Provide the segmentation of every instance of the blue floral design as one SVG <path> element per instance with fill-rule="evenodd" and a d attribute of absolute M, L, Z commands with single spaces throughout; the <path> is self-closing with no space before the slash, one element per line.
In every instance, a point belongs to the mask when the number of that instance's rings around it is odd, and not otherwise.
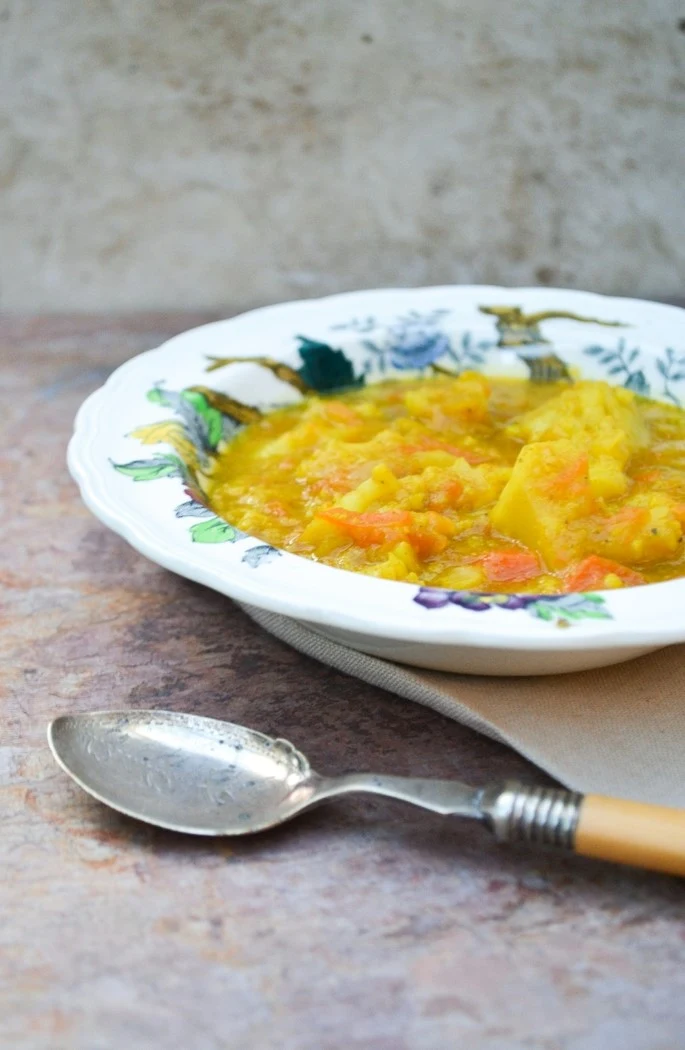
<path fill-rule="evenodd" d="M 379 323 L 373 315 L 367 315 L 366 317 L 360 318 L 353 318 L 346 322 L 340 323 L 330 326 L 330 331 L 352 331 L 359 334 L 368 334 L 379 328 Z"/>
<path fill-rule="evenodd" d="M 456 372 L 467 368 L 476 368 L 483 364 L 485 351 L 497 345 L 494 340 L 475 342 L 469 332 L 463 333 L 457 347 L 442 326 L 445 318 L 451 312 L 445 308 L 427 312 L 411 311 L 399 317 L 390 325 L 381 322 L 371 315 L 332 326 L 332 330 L 348 330 L 363 336 L 362 345 L 369 355 L 363 365 L 365 374 L 376 368 L 383 374 L 390 368 L 399 371 L 423 371 L 444 359 L 450 368 Z M 377 332 L 381 334 L 375 338 L 367 338 Z"/>
<path fill-rule="evenodd" d="M 389 329 L 389 352 L 391 365 L 398 370 L 421 370 L 436 362 L 451 350 L 450 340 L 443 332 L 412 325 Z"/>
<path fill-rule="evenodd" d="M 449 355 L 450 359 L 456 364 L 459 370 L 470 369 L 478 369 L 483 365 L 487 352 L 495 349 L 497 345 L 495 340 L 480 340 L 475 343 L 471 333 L 467 331 L 462 334 L 457 347 L 452 345 Z"/>
<path fill-rule="evenodd" d="M 252 568 L 256 568 L 262 564 L 276 559 L 281 556 L 281 551 L 274 547 L 268 544 L 262 544 L 249 548 L 242 557 L 241 561 Z"/>
<path fill-rule="evenodd" d="M 185 517 L 208 518 L 215 516 L 210 508 L 194 497 L 189 500 L 179 505 L 175 508 L 175 517 L 180 518 Z"/>
<path fill-rule="evenodd" d="M 664 379 L 664 384 L 663 395 L 679 408 L 682 404 L 681 399 L 676 396 L 672 389 L 671 384 L 685 380 L 685 355 L 677 355 L 675 351 L 671 348 L 666 348 L 663 358 L 657 359 L 656 364 L 657 369 Z"/>
<path fill-rule="evenodd" d="M 640 364 L 640 348 L 634 348 L 628 352 L 625 340 L 621 339 L 614 350 L 600 345 L 592 345 L 585 348 L 583 352 L 587 355 L 595 358 L 601 364 L 606 367 L 606 377 L 614 379 L 621 377 L 623 386 L 642 396 L 649 396 L 650 388 Z"/>

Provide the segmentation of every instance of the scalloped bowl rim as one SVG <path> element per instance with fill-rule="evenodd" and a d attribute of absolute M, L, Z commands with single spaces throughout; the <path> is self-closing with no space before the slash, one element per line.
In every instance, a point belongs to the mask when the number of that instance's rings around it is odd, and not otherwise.
<path fill-rule="evenodd" d="M 612 297 L 569 289 L 509 288 L 480 285 L 450 285 L 427 288 L 366 290 L 275 304 L 190 329 L 123 363 L 80 405 L 68 451 L 68 466 L 84 500 L 91 512 L 143 555 L 167 569 L 246 604 L 311 624 L 393 641 L 502 650 L 508 648 L 523 651 L 560 651 L 658 647 L 685 641 L 685 624 L 673 620 L 685 605 L 685 578 L 621 590 L 597 592 L 611 605 L 612 619 L 581 621 L 563 631 L 548 623 L 492 608 L 487 615 L 451 606 L 441 610 L 425 610 L 412 600 L 418 591 L 416 585 L 368 577 L 320 564 L 282 551 L 277 574 L 242 570 L 238 562 L 223 559 L 217 546 L 192 544 L 181 530 L 162 527 L 139 509 L 115 497 L 111 479 L 111 449 L 121 434 L 103 409 L 125 390 L 127 400 L 137 391 L 144 406 L 146 392 L 139 380 L 147 364 L 187 351 L 192 343 L 246 324 L 281 323 L 292 315 L 305 312 L 312 315 L 340 304 L 366 308 L 379 298 L 428 299 L 442 295 L 455 299 L 496 297 L 501 301 L 547 297 L 588 303 L 615 310 L 635 307 L 685 327 L 685 312 L 678 307 L 636 299 Z M 345 595 L 353 599 L 352 588 L 362 592 L 354 606 L 343 602 Z M 283 590 L 283 576 L 292 589 Z"/>

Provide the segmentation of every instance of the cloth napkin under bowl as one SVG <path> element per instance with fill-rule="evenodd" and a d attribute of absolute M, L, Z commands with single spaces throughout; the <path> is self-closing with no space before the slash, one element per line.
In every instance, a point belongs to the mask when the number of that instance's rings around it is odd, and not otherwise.
<path fill-rule="evenodd" d="M 503 678 L 467 676 L 415 668 L 373 657 L 326 639 L 289 618 L 244 605 L 245 612 L 270 633 L 304 653 L 343 672 L 427 706 L 479 732 L 511 746 L 569 788 L 664 805 L 685 806 L 685 645 L 673 646 L 623 664 L 600 669 L 555 676 Z"/>

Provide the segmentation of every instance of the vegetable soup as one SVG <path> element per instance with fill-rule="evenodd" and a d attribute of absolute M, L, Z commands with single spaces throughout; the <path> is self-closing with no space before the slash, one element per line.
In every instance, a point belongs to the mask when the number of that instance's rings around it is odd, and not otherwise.
<path fill-rule="evenodd" d="M 274 411 L 246 426 L 225 448 L 207 485 L 212 508 L 234 525 L 282 549 L 343 569 L 393 580 L 453 589 L 505 592 L 554 593 L 632 586 L 685 575 L 685 411 L 597 381 L 542 384 L 467 374 L 381 382 L 334 397 L 307 397 L 295 405 Z"/>

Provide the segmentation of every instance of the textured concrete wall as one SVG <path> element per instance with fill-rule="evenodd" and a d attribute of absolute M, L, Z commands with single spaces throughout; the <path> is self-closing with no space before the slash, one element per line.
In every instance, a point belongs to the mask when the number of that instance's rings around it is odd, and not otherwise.
<path fill-rule="evenodd" d="M 677 26 L 685 11 L 677 0 L 515 0 L 209 0 L 0 0 L 0 308 L 33 310 L 239 306 L 354 287 L 460 281 L 553 283 L 629 293 L 682 294 L 685 283 L 685 211 L 683 204 L 685 125 L 685 33 Z"/>

